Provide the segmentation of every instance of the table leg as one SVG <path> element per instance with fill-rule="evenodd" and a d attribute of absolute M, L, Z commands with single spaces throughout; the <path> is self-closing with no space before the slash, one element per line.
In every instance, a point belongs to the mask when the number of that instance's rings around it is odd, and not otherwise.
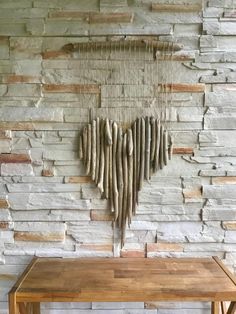
<path fill-rule="evenodd" d="M 218 302 L 212 302 L 211 307 L 211 314 L 219 314 L 220 312 L 220 303 Z"/>
<path fill-rule="evenodd" d="M 227 314 L 235 314 L 236 312 L 236 302 L 231 302 L 227 312 Z"/>
<path fill-rule="evenodd" d="M 16 294 L 14 293 L 10 293 L 9 296 L 9 314 L 18 314 L 18 309 L 16 301 Z"/>
<path fill-rule="evenodd" d="M 40 314 L 40 303 L 32 302 L 33 303 L 27 302 L 29 303 L 19 303 L 20 314 Z"/>
<path fill-rule="evenodd" d="M 33 308 L 33 314 L 40 314 L 40 303 L 39 302 L 35 303 L 37 302 L 33 303 L 32 302 Z"/>
<path fill-rule="evenodd" d="M 223 314 L 227 314 L 227 310 L 226 305 L 224 301 L 219 302 L 221 303 L 221 313 Z"/>
<path fill-rule="evenodd" d="M 19 313 L 22 314 L 28 314 L 26 305 L 24 304 L 26 303 L 22 303 L 22 302 L 18 304 L 19 306 Z"/>

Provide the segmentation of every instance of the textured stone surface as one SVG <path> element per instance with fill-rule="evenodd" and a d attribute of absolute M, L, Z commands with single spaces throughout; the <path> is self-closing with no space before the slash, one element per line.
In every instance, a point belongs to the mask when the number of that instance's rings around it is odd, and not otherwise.
<path fill-rule="evenodd" d="M 80 200 L 80 193 L 57 193 L 55 198 L 55 193 L 9 193 L 9 201 L 11 208 L 17 210 L 32 209 L 88 209 L 90 206 L 90 202 L 86 200 Z"/>
<path fill-rule="evenodd" d="M 207 198 L 218 199 L 224 198 L 227 199 L 235 199 L 236 197 L 236 186 L 232 185 L 227 185 L 219 186 L 213 185 L 215 186 L 205 186 L 204 184 L 203 189 L 203 197 Z"/>
<path fill-rule="evenodd" d="M 13 108 L 15 109 L 0 108 L 0 121 L 31 121 L 53 121 L 58 122 L 63 121 L 62 109 L 54 109 L 46 108 L 48 109 L 34 108 Z M 18 92 L 16 91 L 13 93 L 21 93 L 22 87 L 23 86 L 21 86 Z"/>
<path fill-rule="evenodd" d="M 31 165 L 25 164 L 20 164 L 14 163 L 16 164 L 1 164 L 1 175 L 4 176 L 32 176 L 34 175 L 33 168 Z"/>
<path fill-rule="evenodd" d="M 76 242 L 83 243 L 104 243 L 111 244 L 112 242 L 112 234 L 113 236 L 112 226 L 110 222 L 98 222 L 80 223 L 76 223 L 70 222 L 72 223 L 68 223 L 67 232 L 67 234 L 72 236 L 76 241 Z"/>
<path fill-rule="evenodd" d="M 124 0 L 54 0 L 50 1 L 36 0 L 0 1 L 0 183 L 0 272 L 6 274 L 11 280 L 0 282 L 0 313 L 7 314 L 7 293 L 18 275 L 34 256 L 78 257 L 203 257 L 215 255 L 222 259 L 227 266 L 236 272 L 236 224 L 236 184 L 236 113 L 235 106 L 236 84 L 236 27 L 233 0 L 205 0 L 203 11 L 186 12 L 191 7 L 196 9 L 203 4 L 201 0 L 186 1 L 182 0 L 152 2 L 154 7 L 161 6 L 163 12 L 151 10 L 151 2 L 147 0 L 128 1 Z M 169 102 L 170 106 L 166 111 L 167 123 L 174 140 L 173 156 L 167 167 L 153 175 L 140 192 L 137 213 L 126 233 L 125 247 L 120 247 L 120 235 L 117 228 L 113 228 L 109 201 L 100 198 L 100 194 L 78 159 L 78 146 L 79 132 L 84 124 L 97 116 L 110 118 L 119 122 L 125 129 L 136 117 L 159 114 L 159 101 Z M 143 58 L 149 58 L 149 53 L 137 50 L 140 60 L 132 58 L 134 51 L 128 51 L 121 55 L 122 45 L 102 53 L 93 51 L 68 53 L 62 49 L 63 45 L 85 41 L 80 35 L 90 35 L 89 39 L 95 42 L 98 38 L 94 36 L 107 34 L 120 35 L 134 34 L 159 36 L 160 40 L 183 44 L 183 49 L 166 58 L 161 51 L 157 53 L 157 61 L 143 62 Z M 119 314 L 123 313 L 142 314 L 146 313 L 175 314 L 183 313 L 204 314 L 210 312 L 209 304 L 196 303 L 159 303 L 148 302 L 144 303 L 93 303 L 43 304 L 43 313 L 103 313 Z M 156 91 L 162 87 L 162 92 L 155 103 Z M 168 11 L 166 5 L 171 5 L 175 12 Z"/>

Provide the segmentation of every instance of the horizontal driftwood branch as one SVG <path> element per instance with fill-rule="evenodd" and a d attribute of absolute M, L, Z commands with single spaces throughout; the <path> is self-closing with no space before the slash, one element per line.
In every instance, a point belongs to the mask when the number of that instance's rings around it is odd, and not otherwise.
<path fill-rule="evenodd" d="M 68 53 L 78 51 L 86 51 L 90 52 L 98 50 L 105 49 L 111 50 L 114 49 L 122 51 L 126 49 L 137 49 L 135 48 L 147 49 L 151 51 L 158 51 L 156 50 L 165 51 L 178 51 L 182 49 L 182 45 L 175 43 L 171 42 L 167 42 L 146 38 L 148 39 L 130 39 L 107 41 L 99 41 L 74 43 L 70 43 L 63 46 L 62 50 Z"/>

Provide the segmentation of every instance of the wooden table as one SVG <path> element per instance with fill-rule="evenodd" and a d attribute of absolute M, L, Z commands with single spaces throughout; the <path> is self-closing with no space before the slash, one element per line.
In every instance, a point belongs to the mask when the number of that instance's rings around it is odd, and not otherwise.
<path fill-rule="evenodd" d="M 9 314 L 40 314 L 40 302 L 84 302 L 101 301 L 105 302 L 130 301 L 210 301 L 212 305 L 212 313 L 224 313 L 231 314 L 236 313 L 236 279 L 223 265 L 218 258 L 159 258 L 155 259 L 139 258 L 103 258 L 71 259 L 49 258 L 35 258 L 27 268 L 9 293 Z M 231 301 L 229 308 L 225 308 L 224 301 Z"/>

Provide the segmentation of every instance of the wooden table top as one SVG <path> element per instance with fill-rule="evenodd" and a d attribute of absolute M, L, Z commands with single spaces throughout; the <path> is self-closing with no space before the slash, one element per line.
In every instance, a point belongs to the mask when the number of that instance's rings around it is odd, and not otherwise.
<path fill-rule="evenodd" d="M 169 300 L 176 301 L 211 301 L 236 300 L 236 279 L 223 265 L 217 258 L 157 258 L 153 259 L 141 258 L 91 258 L 71 259 L 49 258 L 35 258 L 12 289 L 10 292 L 15 294 L 17 302 L 24 302 L 55 301 L 59 302 L 76 301 L 88 302 L 95 301 L 113 302 L 118 301 L 165 301 Z"/>

